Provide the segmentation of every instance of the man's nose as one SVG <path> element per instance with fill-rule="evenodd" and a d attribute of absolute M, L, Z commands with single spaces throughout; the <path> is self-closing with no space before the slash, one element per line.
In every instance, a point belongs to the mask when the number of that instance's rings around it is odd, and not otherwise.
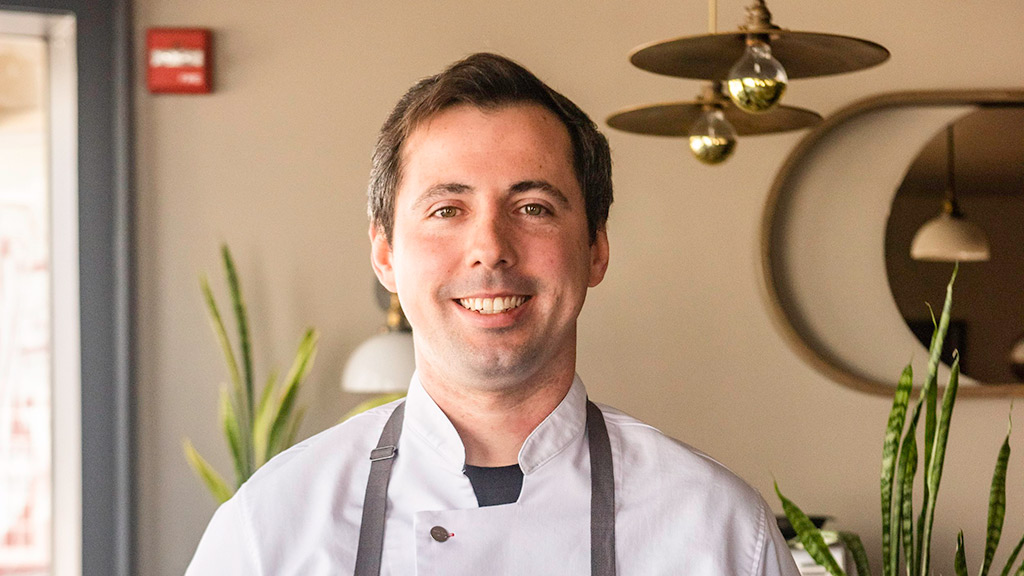
<path fill-rule="evenodd" d="M 514 233 L 512 223 L 498 214 L 490 214 L 476 219 L 467 238 L 468 247 L 467 254 L 467 263 L 471 266 L 482 266 L 490 268 L 512 267 L 516 262 L 515 245 L 513 237 Z"/>

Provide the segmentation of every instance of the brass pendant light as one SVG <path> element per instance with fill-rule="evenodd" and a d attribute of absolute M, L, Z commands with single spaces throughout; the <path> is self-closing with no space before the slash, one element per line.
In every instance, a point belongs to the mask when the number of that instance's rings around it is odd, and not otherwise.
<path fill-rule="evenodd" d="M 639 68 L 664 75 L 710 80 L 697 100 L 638 106 L 617 112 L 606 119 L 610 127 L 634 133 L 667 136 L 689 136 L 691 150 L 701 162 L 716 164 L 726 160 L 735 148 L 736 136 L 775 133 L 811 127 L 821 121 L 821 116 L 812 110 L 778 105 L 791 78 L 843 73 L 877 65 L 890 56 L 884 47 L 869 41 L 838 35 L 787 31 L 773 24 L 764 0 L 756 0 L 747 9 L 747 22 L 736 32 L 717 33 L 717 0 L 709 0 L 709 34 L 653 43 L 635 49 L 629 60 Z"/>
<path fill-rule="evenodd" d="M 709 164 L 719 163 L 729 157 L 735 145 L 735 136 L 743 136 L 783 132 L 815 126 L 822 118 L 814 111 L 796 107 L 780 106 L 762 114 L 754 115 L 745 112 L 739 108 L 724 94 L 722 82 L 714 81 L 706 84 L 701 93 L 694 100 L 637 106 L 617 112 L 608 117 L 607 122 L 612 128 L 638 134 L 677 137 L 689 137 L 691 150 L 698 159 Z M 714 133 L 702 132 L 703 125 L 697 125 L 701 121 L 714 125 L 714 121 L 707 118 L 718 116 L 733 129 L 734 135 L 731 144 Z M 705 144 L 720 141 L 721 146 L 709 149 Z"/>
<path fill-rule="evenodd" d="M 764 0 L 756 0 L 747 9 L 747 21 L 736 31 L 684 37 L 644 45 L 634 50 L 629 59 L 635 66 L 654 73 L 685 78 L 727 81 L 730 93 L 737 105 L 752 112 L 763 111 L 775 104 L 782 95 L 789 80 L 851 72 L 878 65 L 889 58 L 889 51 L 877 43 L 852 37 L 831 34 L 791 31 L 776 26 Z"/>
<path fill-rule="evenodd" d="M 740 136 L 777 133 L 812 127 L 823 118 L 817 113 L 804 108 L 781 106 L 763 114 L 753 115 L 746 113 L 732 103 L 725 95 L 720 80 L 706 84 L 695 100 L 647 105 L 624 109 L 609 116 L 607 120 L 608 125 L 617 129 L 638 134 L 665 136 L 685 136 L 692 124 L 709 104 L 722 108 L 725 117 Z"/>

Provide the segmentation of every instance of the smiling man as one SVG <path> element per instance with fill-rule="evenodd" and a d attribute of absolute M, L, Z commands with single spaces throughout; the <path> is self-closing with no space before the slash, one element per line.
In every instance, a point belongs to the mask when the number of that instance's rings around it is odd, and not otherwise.
<path fill-rule="evenodd" d="M 621 413 L 589 402 L 576 368 L 576 323 L 588 290 L 602 281 L 610 256 L 605 226 L 612 197 L 610 153 L 605 139 L 582 110 L 519 65 L 500 56 L 478 53 L 411 87 L 385 123 L 376 148 L 369 192 L 371 263 L 382 284 L 398 294 L 414 333 L 417 370 L 406 399 L 368 412 L 293 447 L 264 466 L 214 516 L 187 574 L 306 575 L 316 574 L 397 575 L 660 575 L 797 575 L 796 568 L 766 504 L 756 492 L 714 460 Z"/>

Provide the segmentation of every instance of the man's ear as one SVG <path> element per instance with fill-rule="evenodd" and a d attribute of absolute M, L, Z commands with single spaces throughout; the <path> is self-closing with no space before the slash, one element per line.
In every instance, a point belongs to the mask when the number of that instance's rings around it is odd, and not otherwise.
<path fill-rule="evenodd" d="M 394 276 L 393 265 L 393 253 L 391 244 L 382 230 L 378 229 L 375 225 L 371 224 L 369 230 L 369 235 L 371 243 L 371 264 L 378 279 L 383 286 L 389 291 L 393 293 L 397 292 Z"/>
<path fill-rule="evenodd" d="M 588 286 L 592 288 L 596 286 L 602 281 L 608 266 L 609 260 L 609 244 L 606 231 L 604 228 L 598 230 L 594 241 L 590 247 L 590 270 Z"/>

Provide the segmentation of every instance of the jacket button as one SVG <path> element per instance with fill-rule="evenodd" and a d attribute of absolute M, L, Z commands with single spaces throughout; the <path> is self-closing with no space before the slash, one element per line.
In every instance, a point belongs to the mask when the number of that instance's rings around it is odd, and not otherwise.
<path fill-rule="evenodd" d="M 433 539 L 438 542 L 446 542 L 451 536 L 447 529 L 441 526 L 435 526 L 430 529 L 430 534 Z"/>

